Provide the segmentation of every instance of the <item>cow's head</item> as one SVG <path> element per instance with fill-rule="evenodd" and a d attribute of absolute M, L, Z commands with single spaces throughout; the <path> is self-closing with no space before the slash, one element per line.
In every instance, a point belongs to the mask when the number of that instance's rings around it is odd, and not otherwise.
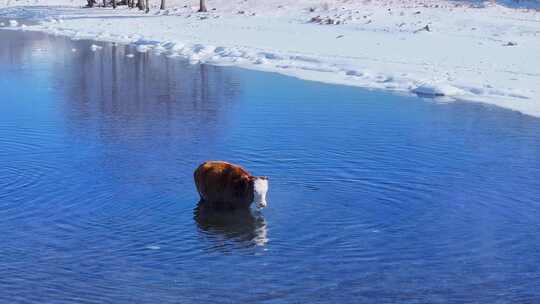
<path fill-rule="evenodd" d="M 262 176 L 254 176 L 256 177 L 251 177 L 253 178 L 254 200 L 255 203 L 258 208 L 263 208 L 267 206 L 266 195 L 267 195 L 268 187 L 268 177 Z"/>

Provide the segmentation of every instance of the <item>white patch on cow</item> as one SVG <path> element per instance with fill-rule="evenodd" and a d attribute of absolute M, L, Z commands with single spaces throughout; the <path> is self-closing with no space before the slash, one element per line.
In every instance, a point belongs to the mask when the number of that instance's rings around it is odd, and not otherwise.
<path fill-rule="evenodd" d="M 268 179 L 258 178 L 257 177 L 254 181 L 254 201 L 257 207 L 259 208 L 263 208 L 267 206 L 266 195 L 267 195 L 268 187 Z"/>

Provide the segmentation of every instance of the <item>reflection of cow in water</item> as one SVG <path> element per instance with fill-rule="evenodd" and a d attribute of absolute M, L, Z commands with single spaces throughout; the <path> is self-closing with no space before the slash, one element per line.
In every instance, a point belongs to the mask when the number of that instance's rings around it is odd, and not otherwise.
<path fill-rule="evenodd" d="M 268 188 L 268 177 L 256 177 L 251 175 L 245 170 L 242 167 L 225 162 L 219 161 L 207 161 L 199 166 L 194 173 L 194 177 L 197 189 L 200 195 L 201 202 L 207 203 L 218 208 L 234 209 L 243 208 L 249 208 L 252 202 L 256 203 L 257 207 L 262 208 L 267 206 L 266 195 Z"/>
<path fill-rule="evenodd" d="M 243 247 L 264 246 L 268 241 L 267 228 L 267 224 L 261 212 L 257 210 L 244 209 L 226 210 L 218 210 L 201 202 L 194 210 L 194 219 L 201 232 L 211 240 L 215 241 L 217 246 L 211 246 L 215 249 L 225 250 L 230 246 L 236 247 L 239 245 Z"/>

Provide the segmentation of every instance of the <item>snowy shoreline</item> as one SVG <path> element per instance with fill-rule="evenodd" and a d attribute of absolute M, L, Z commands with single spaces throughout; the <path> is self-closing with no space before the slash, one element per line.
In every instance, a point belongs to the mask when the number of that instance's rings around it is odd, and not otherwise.
<path fill-rule="evenodd" d="M 0 27 L 38 31 L 80 39 L 136 44 L 139 52 L 153 51 L 170 56 L 181 56 L 195 63 L 201 62 L 220 65 L 232 65 L 259 70 L 276 72 L 309 80 L 432 96 L 444 95 L 446 100 L 451 99 L 488 103 L 540 118 L 540 11 L 533 9 L 519 9 L 490 4 L 480 8 L 461 3 L 442 1 L 382 1 L 375 3 L 368 1 L 314 1 L 270 0 L 247 7 L 244 1 L 209 0 L 209 7 L 217 10 L 202 14 L 195 13 L 196 6 L 184 6 L 185 1 L 171 1 L 167 10 L 160 11 L 153 7 L 149 15 L 122 7 L 115 10 L 108 8 L 82 9 L 69 0 L 56 0 L 60 6 L 6 6 L 0 1 L 0 18 L 13 21 L 3 22 Z M 30 20 L 38 23 L 29 25 Z"/>

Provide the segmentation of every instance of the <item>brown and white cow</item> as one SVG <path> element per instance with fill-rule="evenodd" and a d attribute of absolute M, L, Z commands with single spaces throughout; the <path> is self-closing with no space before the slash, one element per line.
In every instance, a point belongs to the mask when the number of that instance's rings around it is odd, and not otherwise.
<path fill-rule="evenodd" d="M 199 166 L 194 173 L 194 177 L 197 189 L 200 195 L 201 201 L 215 206 L 233 209 L 244 208 L 249 208 L 252 202 L 255 202 L 258 208 L 263 208 L 267 206 L 266 197 L 268 189 L 268 177 L 253 176 L 242 167 L 229 163 L 221 161 L 207 161 Z"/>

